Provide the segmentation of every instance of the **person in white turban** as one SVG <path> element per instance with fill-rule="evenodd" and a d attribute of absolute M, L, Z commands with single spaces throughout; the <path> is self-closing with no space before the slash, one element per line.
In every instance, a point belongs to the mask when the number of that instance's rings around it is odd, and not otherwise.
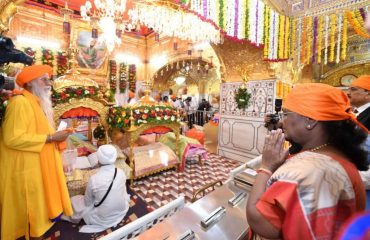
<path fill-rule="evenodd" d="M 114 164 L 117 157 L 117 151 L 113 145 L 101 145 L 96 153 L 99 162 L 101 166 L 98 172 L 90 177 L 84 196 L 80 195 L 72 197 L 72 204 L 74 211 L 74 215 L 68 219 L 63 218 L 72 222 L 77 223 L 83 218 L 86 224 L 80 230 L 80 232 L 91 233 L 104 231 L 108 228 L 113 227 L 120 223 L 126 214 L 129 208 L 129 203 L 130 197 L 127 193 L 126 188 L 126 177 L 124 172 L 120 169 L 116 168 Z"/>

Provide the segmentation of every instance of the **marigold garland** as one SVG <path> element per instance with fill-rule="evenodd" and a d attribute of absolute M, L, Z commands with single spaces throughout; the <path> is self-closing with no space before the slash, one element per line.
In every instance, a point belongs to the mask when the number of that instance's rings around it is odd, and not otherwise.
<path fill-rule="evenodd" d="M 307 20 L 305 17 L 303 20 L 303 25 L 302 30 L 303 30 L 302 34 L 302 38 L 301 55 L 301 63 L 304 64 L 305 62 L 306 47 L 307 41 Z"/>
<path fill-rule="evenodd" d="M 347 14 L 343 15 L 343 34 L 341 48 L 341 60 L 344 61 L 346 60 L 347 46 L 347 38 L 348 24 L 347 15 L 345 15 Z"/>
<path fill-rule="evenodd" d="M 334 49 L 335 51 L 335 37 L 336 29 L 337 19 L 337 15 L 333 14 L 331 15 L 330 16 L 330 26 L 331 24 L 330 33 L 330 49 L 329 62 L 334 62 L 334 58 L 335 54 Z"/>
<path fill-rule="evenodd" d="M 270 7 L 267 5 L 265 5 L 264 25 L 264 59 L 268 59 L 269 47 L 269 38 L 270 36 L 269 31 L 270 25 L 269 27 L 270 17 L 269 19 L 270 13 Z"/>
<path fill-rule="evenodd" d="M 285 30 L 284 21 L 284 16 L 279 15 L 279 26 L 278 43 L 278 58 L 283 59 L 284 57 L 284 28 Z"/>
<path fill-rule="evenodd" d="M 365 38 L 370 39 L 370 35 L 366 30 L 364 27 L 364 22 L 361 15 L 359 10 L 355 10 L 357 11 L 350 11 L 346 12 L 346 17 L 347 15 L 348 20 L 355 31 L 358 35 Z"/>
<path fill-rule="evenodd" d="M 295 18 L 290 21 L 292 21 L 290 35 L 291 35 L 290 52 L 291 56 L 295 56 L 296 46 L 296 35 L 297 19 Z"/>
<path fill-rule="evenodd" d="M 56 56 L 57 66 L 57 74 L 58 78 L 60 76 L 66 75 L 65 74 L 68 69 L 68 54 L 64 51 L 58 51 Z"/>
<path fill-rule="evenodd" d="M 288 59 L 289 58 L 290 46 L 290 20 L 289 18 L 285 16 L 284 19 L 285 17 L 285 37 L 284 48 L 285 50 L 284 55 L 284 59 Z"/>
<path fill-rule="evenodd" d="M 323 26 L 323 16 L 319 16 L 318 19 L 318 28 L 317 45 L 317 63 L 319 63 L 320 65 L 322 58 L 322 50 Z"/>
<path fill-rule="evenodd" d="M 307 37 L 307 41 L 306 50 L 307 48 L 306 57 L 306 64 L 310 64 L 311 57 L 312 41 L 312 21 L 313 19 L 311 15 L 307 20 L 307 33 L 306 31 Z"/>
<path fill-rule="evenodd" d="M 132 64 L 133 65 L 129 65 L 129 75 L 128 79 L 129 85 L 129 90 L 130 90 L 135 93 L 136 91 L 136 65 Z"/>

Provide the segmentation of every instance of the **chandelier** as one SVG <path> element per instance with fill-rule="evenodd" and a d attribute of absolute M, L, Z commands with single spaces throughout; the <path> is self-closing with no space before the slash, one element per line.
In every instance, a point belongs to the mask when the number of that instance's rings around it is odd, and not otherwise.
<path fill-rule="evenodd" d="M 103 33 L 100 39 L 105 42 L 109 52 L 111 52 L 115 45 L 120 45 L 121 43 L 120 34 L 121 36 L 121 30 L 119 29 L 119 25 L 122 24 L 122 17 L 126 9 L 126 0 L 94 0 L 94 7 L 89 0 L 87 0 L 85 4 L 80 7 L 80 12 L 82 19 L 91 23 L 93 27 L 93 37 L 98 37 L 97 34 L 94 36 L 94 27 L 96 22 Z"/>
<path fill-rule="evenodd" d="M 182 11 L 181 9 L 177 10 L 167 6 L 143 4 L 137 4 L 135 8 L 129 11 L 128 13 L 133 24 L 143 24 L 152 29 L 159 34 L 169 36 L 173 36 L 183 40 L 189 40 L 193 42 L 198 42 L 205 41 L 217 44 L 222 43 L 222 38 L 219 30 L 216 29 L 213 25 L 198 18 L 196 15 Z"/>

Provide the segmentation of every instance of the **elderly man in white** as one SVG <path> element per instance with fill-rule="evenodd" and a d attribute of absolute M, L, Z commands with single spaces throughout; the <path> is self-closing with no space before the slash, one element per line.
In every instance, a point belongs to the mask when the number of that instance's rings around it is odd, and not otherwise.
<path fill-rule="evenodd" d="M 129 208 L 129 203 L 130 197 L 127 193 L 126 188 L 126 177 L 124 173 L 121 169 L 117 169 L 114 164 L 117 157 L 117 151 L 113 145 L 105 145 L 100 146 L 96 154 L 99 162 L 101 166 L 98 172 L 90 177 L 84 196 L 80 195 L 72 197 L 72 204 L 74 212 L 74 215 L 66 220 L 77 223 L 83 218 L 86 224 L 80 230 L 80 232 L 91 233 L 104 231 L 108 228 L 113 227 L 120 223 L 126 214 Z"/>

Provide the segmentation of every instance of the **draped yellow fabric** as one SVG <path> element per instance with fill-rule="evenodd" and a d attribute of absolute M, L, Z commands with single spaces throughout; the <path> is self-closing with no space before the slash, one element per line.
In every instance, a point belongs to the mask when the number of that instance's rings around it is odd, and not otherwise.
<path fill-rule="evenodd" d="M 25 235 L 27 239 L 29 232 L 32 237 L 38 237 L 45 233 L 53 224 L 50 219 L 55 218 L 63 212 L 67 215 L 71 215 L 72 211 L 65 180 L 62 168 L 61 157 L 54 144 L 45 144 L 47 134 L 54 132 L 48 123 L 45 116 L 40 107 L 37 98 L 26 91 L 22 95 L 14 97 L 9 102 L 1 129 L 0 134 L 0 208 L 1 240 L 12 240 Z"/>

